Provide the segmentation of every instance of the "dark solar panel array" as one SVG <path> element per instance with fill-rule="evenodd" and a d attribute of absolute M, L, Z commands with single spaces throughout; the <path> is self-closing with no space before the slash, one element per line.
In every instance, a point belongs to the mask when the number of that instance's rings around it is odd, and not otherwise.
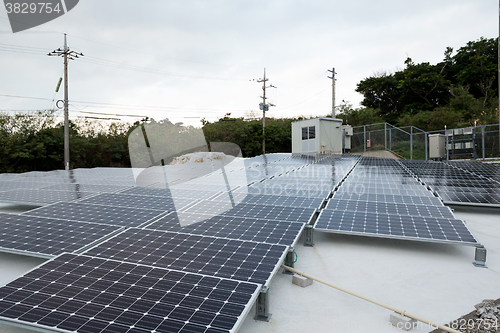
<path fill-rule="evenodd" d="M 331 198 L 325 208 L 326 209 L 337 211 L 342 211 L 346 210 L 353 211 L 363 211 L 377 213 L 396 215 L 426 216 L 431 217 L 450 218 L 454 218 L 452 211 L 448 207 L 440 205 L 430 205 L 410 204 L 372 201 L 357 200 L 344 200 Z"/>
<path fill-rule="evenodd" d="M 89 250 L 85 254 L 97 257 L 178 270 L 257 283 L 266 284 L 276 270 L 287 251 L 288 247 L 281 245 L 242 241 L 230 239 L 142 229 L 135 229 L 131 228 L 103 243 Z"/>
<path fill-rule="evenodd" d="M 100 205 L 116 207 L 122 207 L 169 211 L 173 211 L 176 209 L 181 209 L 193 202 L 193 199 L 178 199 L 174 200 L 170 197 L 144 196 L 139 196 L 120 194 L 104 193 L 86 199 L 80 200 L 79 203 Z"/>
<path fill-rule="evenodd" d="M 239 204 L 233 207 L 232 203 L 225 203 L 209 201 L 201 201 L 186 209 L 185 212 L 193 213 L 230 216 L 256 218 L 271 220 L 277 220 L 293 222 L 299 222 L 306 223 L 310 221 L 315 210 L 311 208 L 300 208 L 277 206 L 273 206 L 253 204 Z"/>
<path fill-rule="evenodd" d="M 57 219 L 53 219 L 0 213 L 0 247 L 8 252 L 12 252 L 47 257 L 58 255 L 64 252 L 72 252 L 77 250 L 101 239 L 120 229 L 119 227 L 82 222 Z"/>
<path fill-rule="evenodd" d="M 240 198 L 235 192 L 232 195 L 246 204 L 252 204 L 273 206 L 288 207 L 313 208 L 319 208 L 325 199 L 322 198 L 311 198 L 303 197 L 264 195 L 253 195 L 249 194 L 245 195 Z M 220 201 L 229 202 L 229 196 L 226 192 L 211 201 Z"/>
<path fill-rule="evenodd" d="M 462 221 L 457 219 L 439 218 L 424 216 L 396 215 L 392 214 L 372 213 L 364 211 L 336 211 L 325 209 L 321 213 L 315 226 L 318 229 L 331 230 L 337 233 L 341 233 L 367 235 L 378 237 L 385 237 L 411 239 L 426 241 L 467 243 L 476 244 L 477 242 Z"/>
<path fill-rule="evenodd" d="M 56 191 L 79 192 L 107 193 L 111 193 L 124 190 L 129 187 L 123 186 L 100 185 L 90 184 L 76 184 L 68 183 L 66 184 L 59 184 L 47 186 L 42 188 L 44 190 Z"/>
<path fill-rule="evenodd" d="M 72 201 L 94 195 L 96 193 L 75 191 L 74 192 L 66 191 L 57 191 L 37 189 L 16 189 L 14 190 L 0 192 L 0 202 L 20 203 L 24 204 L 43 205 L 64 201 Z"/>
<path fill-rule="evenodd" d="M 416 178 L 412 178 L 411 174 L 398 160 L 362 158 L 335 193 L 318 217 L 314 227 L 319 230 L 328 232 L 390 238 L 410 239 L 423 241 L 444 242 L 453 242 L 467 244 L 476 244 L 477 242 L 465 225 L 463 221 L 456 219 L 450 210 L 424 186 Z M 401 188 L 392 187 L 399 182 Z M 411 190 L 405 186 L 412 185 Z"/>
<path fill-rule="evenodd" d="M 180 212 L 169 214 L 145 227 L 148 229 L 187 233 L 192 234 L 251 241 L 263 243 L 278 244 L 290 246 L 294 246 L 298 239 L 305 225 L 304 223 L 299 223 L 265 219 L 259 218 L 239 217 L 220 215 L 215 216 L 203 214 Z M 189 221 L 200 221 L 183 227 L 182 228 L 177 214 L 183 214 L 183 219 Z"/>
<path fill-rule="evenodd" d="M 38 208 L 21 214 L 21 216 L 34 216 L 61 219 L 73 221 L 80 221 L 89 222 L 107 225 L 112 225 L 128 227 L 137 227 L 165 213 L 165 211 L 159 210 L 140 209 L 132 208 L 123 209 L 122 207 L 105 206 L 79 203 L 68 203 L 64 202 Z"/>
<path fill-rule="evenodd" d="M 403 161 L 402 163 L 424 183 L 440 196 L 445 203 L 456 204 L 479 205 L 496 207 L 500 207 L 500 184 L 497 179 L 499 167 L 483 163 L 469 161 L 467 162 L 439 162 L 417 161 Z"/>
<path fill-rule="evenodd" d="M 187 332 L 214 333 L 231 332 L 239 326 L 259 290 L 260 285 L 147 266 L 89 257 L 84 255 L 64 254 L 8 284 L 0 289 L 0 316 L 8 320 L 30 324 L 34 327 L 83 333 L 114 332 L 132 332 L 136 333 L 155 332 Z"/>
<path fill-rule="evenodd" d="M 58 257 L 0 289 L 0 318 L 45 329 L 84 332 L 198 332 L 215 333 L 236 331 L 262 285 L 268 284 L 291 247 L 295 246 L 307 223 L 321 210 L 314 227 L 321 231 L 403 239 L 472 244 L 477 242 L 462 221 L 455 219 L 451 211 L 433 193 L 437 185 L 428 183 L 415 172 L 415 165 L 387 159 L 361 158 L 355 156 L 270 154 L 254 157 L 198 177 L 172 176 L 175 184 L 165 190 L 164 179 L 155 179 L 160 173 L 144 172 L 143 177 L 149 184 L 147 188 L 136 186 L 132 170 L 99 168 L 48 172 L 34 172 L 13 176 L 0 174 L 0 197 L 8 190 L 42 193 L 53 193 L 52 200 L 62 201 L 18 215 L 0 214 L 1 249 Z M 453 193 L 482 193 L 496 188 L 474 173 L 482 170 L 464 170 L 461 165 L 446 166 L 447 183 L 461 189 Z M 74 197 L 74 193 L 89 193 L 85 196 Z M 486 171 L 494 175 L 493 167 Z"/>
<path fill-rule="evenodd" d="M 354 193 L 344 193 L 340 192 L 334 195 L 335 199 L 359 201 L 368 201 L 386 203 L 398 203 L 418 205 L 442 205 L 440 198 L 429 196 L 424 197 L 414 196 L 405 196 L 385 194 L 364 194 L 362 190 L 359 190 L 359 194 L 354 191 Z"/>

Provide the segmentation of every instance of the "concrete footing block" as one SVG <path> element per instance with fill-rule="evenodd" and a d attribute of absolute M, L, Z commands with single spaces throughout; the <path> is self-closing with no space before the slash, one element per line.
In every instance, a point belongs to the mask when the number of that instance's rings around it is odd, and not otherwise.
<path fill-rule="evenodd" d="M 398 328 L 403 330 L 408 331 L 416 327 L 417 327 L 417 321 L 414 319 L 407 317 L 399 315 L 401 314 L 396 313 L 392 313 L 390 316 L 390 321 L 392 325 L 397 327 Z"/>
<path fill-rule="evenodd" d="M 296 275 L 295 274 L 292 278 L 292 283 L 299 286 L 304 287 L 306 287 L 312 284 L 313 282 L 313 280 L 302 276 Z"/>

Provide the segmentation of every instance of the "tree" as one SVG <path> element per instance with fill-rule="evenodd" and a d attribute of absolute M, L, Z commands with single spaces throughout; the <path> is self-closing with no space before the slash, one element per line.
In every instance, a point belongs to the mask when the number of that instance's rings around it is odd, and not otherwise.
<path fill-rule="evenodd" d="M 337 118 L 342 119 L 344 124 L 348 124 L 352 126 L 359 126 L 369 124 L 380 123 L 385 121 L 380 115 L 379 117 L 380 110 L 369 108 L 360 108 L 354 109 L 351 103 L 343 101 L 344 106 L 342 106 L 337 115 Z"/>
<path fill-rule="evenodd" d="M 402 110 L 402 92 L 399 86 L 399 81 L 401 77 L 401 73 L 389 74 L 382 72 L 361 81 L 357 86 L 356 91 L 363 94 L 364 98 L 361 104 L 365 107 L 378 110 L 378 114 L 389 121 L 397 118 Z"/>
<path fill-rule="evenodd" d="M 449 90 L 448 92 L 449 83 L 445 78 L 443 73 L 447 63 L 440 65 L 433 66 L 428 63 L 414 64 L 410 57 L 404 63 L 408 66 L 402 73 L 402 77 L 399 81 L 398 86 L 401 92 L 404 105 L 403 112 L 416 113 L 420 111 L 424 111 L 431 110 L 438 106 L 445 105 L 449 99 Z"/>
<path fill-rule="evenodd" d="M 486 39 L 482 36 L 479 40 L 468 42 L 466 46 L 460 48 L 451 60 L 452 63 L 449 72 L 449 79 L 453 84 L 468 87 L 471 94 L 476 98 L 484 98 L 482 107 L 486 106 L 488 99 L 497 93 L 498 81 L 497 75 L 498 67 L 498 38 L 494 38 Z"/>

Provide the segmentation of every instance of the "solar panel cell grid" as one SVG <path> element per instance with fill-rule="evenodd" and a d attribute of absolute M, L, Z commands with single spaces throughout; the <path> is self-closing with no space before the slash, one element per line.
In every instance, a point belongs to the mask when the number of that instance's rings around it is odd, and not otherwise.
<path fill-rule="evenodd" d="M 287 222 L 252 218 L 247 218 L 227 216 L 215 216 L 193 213 L 172 213 L 160 219 L 145 227 L 152 230 L 159 230 L 185 233 L 250 241 L 265 243 L 293 246 L 298 240 L 305 225 L 304 223 Z M 177 214 L 184 214 L 183 219 L 194 223 L 184 227 L 181 227 Z M 193 221 L 201 221 L 196 223 Z"/>
<path fill-rule="evenodd" d="M 275 206 L 288 207 L 315 208 L 319 208 L 321 205 L 324 199 L 320 198 L 295 197 L 289 196 L 258 195 L 257 195 L 249 195 L 242 196 L 237 198 L 244 204 L 255 204 Z M 212 201 L 228 201 L 228 195 L 224 195 L 216 198 L 212 199 Z M 237 197 L 238 196 L 235 192 L 233 195 Z"/>
<path fill-rule="evenodd" d="M 185 212 L 218 215 L 222 215 L 242 217 L 258 218 L 270 220 L 279 220 L 293 222 L 299 222 L 306 223 L 310 221 L 315 210 L 311 208 L 300 208 L 288 207 L 272 206 L 252 204 L 240 204 L 233 206 L 229 203 L 218 203 L 215 206 L 213 201 L 201 201 L 186 209 Z"/>
<path fill-rule="evenodd" d="M 79 203 L 101 205 L 117 207 L 126 207 L 148 209 L 168 211 L 173 211 L 177 209 L 180 209 L 192 203 L 195 200 L 178 198 L 174 199 L 166 197 L 132 195 L 118 194 L 104 193 L 85 199 L 79 201 Z"/>
<path fill-rule="evenodd" d="M 72 221 L 61 220 L 0 213 L 0 248 L 11 251 L 37 255 L 46 257 L 50 257 L 65 252 L 73 252 L 94 242 L 118 230 L 119 227 Z"/>
<path fill-rule="evenodd" d="M 449 208 L 444 206 L 438 206 L 420 205 L 382 202 L 358 201 L 353 201 L 334 199 L 332 197 L 324 209 L 337 210 L 364 211 L 378 213 L 400 215 L 425 216 L 444 218 L 454 218 L 453 214 Z"/>
<path fill-rule="evenodd" d="M 367 201 L 387 203 L 399 203 L 421 205 L 430 205 L 441 206 L 443 205 L 440 199 L 436 197 L 431 196 L 427 197 L 407 196 L 394 195 L 382 194 L 344 193 L 336 193 L 332 198 L 346 200 L 363 201 Z"/>
<path fill-rule="evenodd" d="M 58 191 L 54 191 L 38 189 L 18 189 L 2 192 L 0 192 L 0 202 L 8 202 L 21 203 L 42 205 L 45 204 L 49 204 L 62 201 L 71 201 L 79 199 L 93 195 L 95 193 L 85 192 L 76 192 Z"/>
<path fill-rule="evenodd" d="M 242 241 L 186 234 L 140 229 L 129 229 L 107 241 L 87 251 L 87 255 L 160 267 L 244 281 L 266 284 L 276 270 L 287 250 L 287 246 Z"/>
<path fill-rule="evenodd" d="M 352 233 L 362 235 L 369 235 L 381 237 L 398 238 L 409 238 L 417 240 L 445 242 L 467 243 L 474 244 L 477 242 L 470 232 L 465 226 L 462 221 L 454 219 L 440 219 L 429 217 L 391 215 L 366 212 L 337 211 L 327 210 L 323 210 L 320 215 L 315 225 L 315 229 L 322 229 L 328 232 L 343 233 Z"/>
<path fill-rule="evenodd" d="M 0 317 L 47 329 L 74 331 L 80 333 L 93 332 L 129 332 L 133 333 L 150 332 L 232 332 L 236 329 L 259 290 L 259 285 L 176 271 L 69 254 L 65 254 L 40 267 L 0 289 Z"/>
<path fill-rule="evenodd" d="M 123 226 L 130 227 L 139 226 L 165 213 L 164 211 L 142 209 L 115 207 L 75 203 L 58 203 L 39 208 L 24 213 L 21 215 L 45 217 L 76 221 L 80 221 L 111 225 Z"/>

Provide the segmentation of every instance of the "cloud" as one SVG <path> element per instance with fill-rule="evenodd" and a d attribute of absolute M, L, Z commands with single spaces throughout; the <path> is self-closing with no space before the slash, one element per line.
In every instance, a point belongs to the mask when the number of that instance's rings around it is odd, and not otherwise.
<path fill-rule="evenodd" d="M 85 54 L 84 58 L 70 63 L 70 100 L 135 105 L 154 105 L 172 108 L 162 112 L 136 109 L 132 111 L 116 108 L 115 113 L 125 112 L 198 124 L 200 120 L 186 117 L 204 117 L 214 120 L 228 112 L 243 116 L 246 110 L 258 111 L 261 89 L 259 84 L 249 80 L 261 77 L 265 66 L 271 83 L 279 87 L 271 95 L 277 105 L 268 112 L 272 116 L 323 115 L 331 112 L 331 81 L 327 77 L 327 69 L 337 68 L 337 102 L 345 99 L 357 106 L 363 97 L 354 91 L 359 81 L 381 70 L 390 72 L 402 67 L 407 55 L 417 62 L 439 62 L 447 46 L 459 47 L 482 36 L 489 38 L 498 36 L 497 8 L 494 2 L 457 0 L 408 2 L 392 0 L 374 1 L 345 1 L 251 0 L 173 1 L 86 0 L 62 17 L 25 33 L 13 34 L 2 33 L 0 43 L 41 48 L 48 52 L 62 45 L 62 32 L 67 32 L 70 47 Z M 0 49 L 0 93 L 53 98 L 55 86 L 62 70 L 62 61 L 39 54 L 5 52 Z M 46 109 L 49 103 L 33 100 L 0 98 L 0 109 Z M 0 32 L 9 30 L 8 21 L 0 19 Z M 85 107 L 86 103 L 74 103 L 73 115 Z M 86 109 L 99 110 L 94 105 Z M 55 99 L 63 98 L 61 91 Z M 0 11 L 0 17 L 7 15 Z"/>

